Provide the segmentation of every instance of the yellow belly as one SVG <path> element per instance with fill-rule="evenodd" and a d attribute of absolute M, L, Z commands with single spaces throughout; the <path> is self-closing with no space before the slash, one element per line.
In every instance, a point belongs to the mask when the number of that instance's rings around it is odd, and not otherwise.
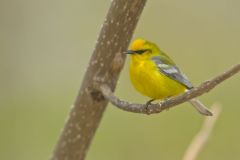
<path fill-rule="evenodd" d="M 136 89 L 138 91 L 144 95 L 154 99 L 162 99 L 182 93 L 186 90 L 186 87 L 174 80 L 161 73 L 155 65 L 154 62 L 148 61 L 140 63 L 136 64 L 137 63 L 131 63 L 130 66 L 130 78 L 133 85 Z"/>

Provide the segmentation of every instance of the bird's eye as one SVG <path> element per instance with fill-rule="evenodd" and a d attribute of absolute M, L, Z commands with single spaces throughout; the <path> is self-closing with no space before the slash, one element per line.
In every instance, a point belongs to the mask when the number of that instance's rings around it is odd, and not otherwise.
<path fill-rule="evenodd" d="M 147 51 L 151 51 L 147 49 L 143 49 L 145 50 L 139 50 L 133 51 L 138 54 L 142 54 Z"/>

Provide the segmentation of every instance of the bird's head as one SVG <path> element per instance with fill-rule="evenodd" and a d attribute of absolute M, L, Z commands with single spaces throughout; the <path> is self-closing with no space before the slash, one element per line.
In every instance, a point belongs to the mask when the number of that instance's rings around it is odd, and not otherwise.
<path fill-rule="evenodd" d="M 134 58 L 135 60 L 135 58 L 140 59 L 147 59 L 153 56 L 161 54 L 160 53 L 160 51 L 156 44 L 153 43 L 149 41 L 142 39 L 137 39 L 133 41 L 130 46 L 128 51 L 126 53 L 131 55 L 133 59 Z"/>

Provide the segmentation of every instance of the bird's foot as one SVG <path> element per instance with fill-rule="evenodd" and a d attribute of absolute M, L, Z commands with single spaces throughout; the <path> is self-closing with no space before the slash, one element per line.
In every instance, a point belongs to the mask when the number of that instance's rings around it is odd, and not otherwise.
<path fill-rule="evenodd" d="M 150 102 L 152 102 L 156 99 L 152 99 L 146 102 L 146 106 L 145 110 L 146 108 L 146 113 L 149 114 L 150 114 L 149 106 L 153 103 Z"/>

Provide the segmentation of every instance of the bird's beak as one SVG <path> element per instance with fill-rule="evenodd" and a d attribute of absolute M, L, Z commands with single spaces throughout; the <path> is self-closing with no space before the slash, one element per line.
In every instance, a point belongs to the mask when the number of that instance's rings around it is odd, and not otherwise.
<path fill-rule="evenodd" d="M 124 53 L 129 54 L 133 54 L 136 53 L 132 50 L 128 50 Z"/>

